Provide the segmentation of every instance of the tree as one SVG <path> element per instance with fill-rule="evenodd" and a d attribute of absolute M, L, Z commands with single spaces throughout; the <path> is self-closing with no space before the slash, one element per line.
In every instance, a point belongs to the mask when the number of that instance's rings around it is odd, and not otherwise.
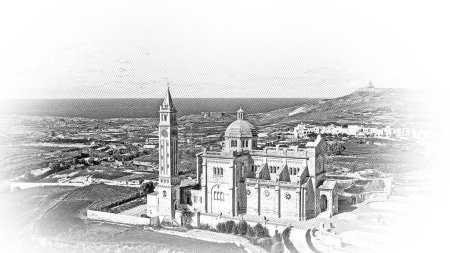
<path fill-rule="evenodd" d="M 28 173 L 25 173 L 23 180 L 27 182 L 32 182 L 36 180 L 35 176 L 30 172 L 26 172 Z"/>
<path fill-rule="evenodd" d="M 307 133 L 307 137 L 311 139 L 315 139 L 317 137 L 317 133 L 313 132 L 312 132 L 308 134 Z"/>
<path fill-rule="evenodd" d="M 194 214 L 189 208 L 187 205 L 181 205 L 180 208 L 181 213 L 182 225 L 187 226 L 189 225 L 190 227 L 192 220 L 192 216 L 193 218 Z"/>
<path fill-rule="evenodd" d="M 153 192 L 154 191 L 154 187 L 153 182 L 146 182 L 142 184 L 141 185 L 139 189 L 139 191 L 141 195 L 145 195 Z"/>
<path fill-rule="evenodd" d="M 342 143 L 338 142 L 335 142 L 330 145 L 328 145 L 327 151 L 327 155 L 341 155 L 343 151 L 347 150 L 346 149 L 344 145 Z"/>

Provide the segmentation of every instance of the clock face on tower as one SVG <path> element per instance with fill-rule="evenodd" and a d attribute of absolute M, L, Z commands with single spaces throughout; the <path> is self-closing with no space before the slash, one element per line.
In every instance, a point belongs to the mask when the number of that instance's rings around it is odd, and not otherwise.
<path fill-rule="evenodd" d="M 161 136 L 163 137 L 167 137 L 168 136 L 168 132 L 167 129 L 162 129 L 161 132 Z"/>

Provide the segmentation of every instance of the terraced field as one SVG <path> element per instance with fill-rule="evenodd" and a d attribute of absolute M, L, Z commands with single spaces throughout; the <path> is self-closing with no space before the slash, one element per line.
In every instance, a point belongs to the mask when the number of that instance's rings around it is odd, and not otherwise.
<path fill-rule="evenodd" d="M 397 175 L 410 171 L 414 171 L 424 166 L 424 160 L 416 158 L 424 155 L 417 151 L 402 151 L 400 147 L 384 147 L 368 144 L 345 143 L 345 147 L 347 148 L 343 153 L 343 155 L 337 156 L 331 156 L 327 157 L 327 163 L 330 168 L 347 168 L 353 171 L 358 171 L 368 169 L 375 169 L 385 173 L 390 173 Z"/>
<path fill-rule="evenodd" d="M 39 169 L 47 166 L 46 160 L 41 154 L 47 151 L 37 148 L 28 148 L 16 147 L 0 146 L 0 179 L 4 179 L 15 176 L 18 176 L 35 169 Z"/>

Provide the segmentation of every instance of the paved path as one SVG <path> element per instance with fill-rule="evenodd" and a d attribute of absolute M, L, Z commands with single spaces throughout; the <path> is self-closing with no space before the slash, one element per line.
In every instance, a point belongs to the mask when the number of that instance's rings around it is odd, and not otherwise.
<path fill-rule="evenodd" d="M 264 249 L 258 246 L 251 244 L 247 239 L 240 236 L 230 234 L 220 233 L 210 231 L 194 229 L 189 230 L 186 232 L 181 232 L 170 230 L 160 229 L 162 230 L 157 230 L 157 232 L 174 235 L 191 238 L 206 241 L 220 243 L 234 243 L 239 246 L 243 246 L 247 252 L 257 253 L 258 252 L 262 252 L 267 253 Z"/>

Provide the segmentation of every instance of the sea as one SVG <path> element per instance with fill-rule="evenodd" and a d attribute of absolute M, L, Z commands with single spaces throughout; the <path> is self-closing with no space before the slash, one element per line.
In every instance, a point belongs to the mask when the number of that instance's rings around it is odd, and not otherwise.
<path fill-rule="evenodd" d="M 162 103 L 163 99 L 159 98 L 125 98 L 115 99 L 111 98 L 109 99 L 34 99 L 0 100 L 0 115 L 50 116 L 65 117 L 79 117 L 97 119 L 120 118 L 158 118 L 159 107 Z M 202 112 L 235 112 L 241 107 L 248 114 L 263 113 L 279 109 L 296 106 L 299 107 L 306 103 L 317 101 L 319 99 L 309 98 L 175 98 L 174 103 L 179 116 L 198 114 Z"/>

